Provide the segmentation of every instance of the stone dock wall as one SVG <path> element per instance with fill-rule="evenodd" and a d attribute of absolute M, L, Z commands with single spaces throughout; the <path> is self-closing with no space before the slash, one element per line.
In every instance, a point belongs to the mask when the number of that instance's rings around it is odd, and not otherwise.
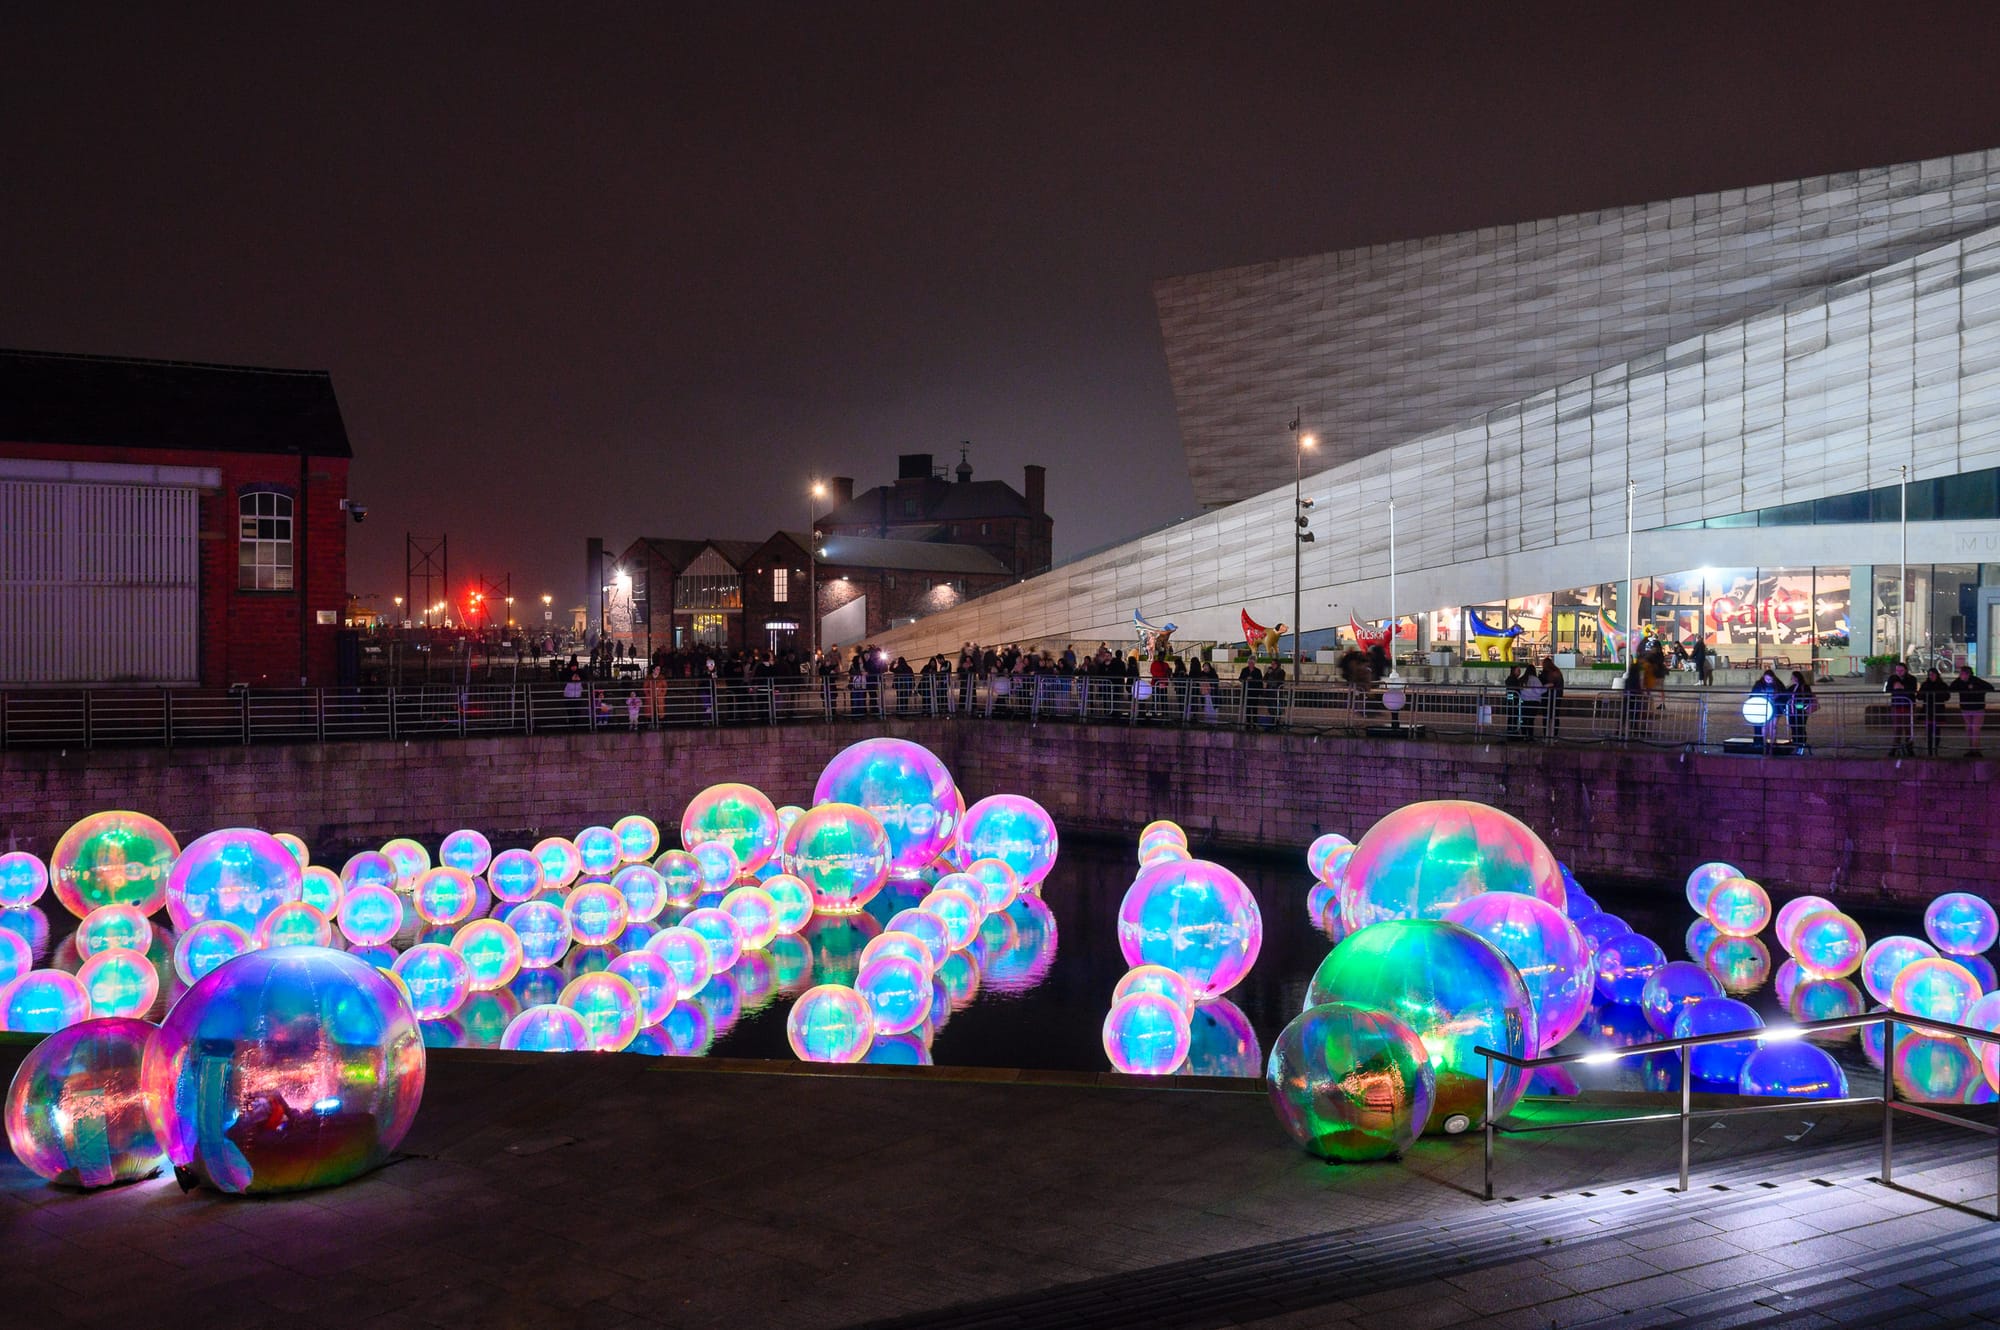
<path fill-rule="evenodd" d="M 316 845 L 347 845 L 407 833 L 432 838 L 466 824 L 502 833 L 564 834 L 638 810 L 671 827 L 691 794 L 719 780 L 745 780 L 783 802 L 808 802 L 818 772 L 836 751 L 872 731 L 899 734 L 930 746 L 949 764 L 968 799 L 1007 790 L 1037 797 L 1067 831 L 1129 837 L 1155 816 L 1179 820 L 1200 843 L 1295 852 L 1324 830 L 1359 836 L 1376 818 L 1414 799 L 1453 797 L 1489 802 L 1524 818 L 1583 879 L 1674 880 L 1700 859 L 1726 858 L 1776 890 L 1818 892 L 1856 903 L 1904 903 L 1962 889 L 2000 900 L 2000 811 L 1993 763 L 1959 760 L 1763 759 L 1649 750 L 1562 748 L 1054 725 L 914 721 L 867 731 L 851 725 L 508 737 L 379 743 L 50 752 L 23 750 L 0 753 L 0 846 L 46 853 L 66 826 L 93 810 L 128 806 L 158 815 L 183 839 L 221 825 L 298 831 Z"/>

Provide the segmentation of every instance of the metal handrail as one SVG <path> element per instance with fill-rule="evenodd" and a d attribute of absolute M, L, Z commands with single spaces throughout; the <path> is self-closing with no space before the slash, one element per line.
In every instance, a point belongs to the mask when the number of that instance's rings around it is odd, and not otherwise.
<path fill-rule="evenodd" d="M 1691 1121 L 1763 1112 L 1790 1111 L 1802 1103 L 1831 1107 L 1880 1103 L 1883 1107 L 1880 1183 L 1893 1186 L 1893 1124 L 1896 1111 L 1965 1128 L 2000 1140 L 2000 1126 L 1897 1100 L 1894 1077 L 1896 1027 L 1902 1025 L 1923 1033 L 1959 1037 L 1971 1043 L 2000 1043 L 2000 1032 L 1885 1011 L 1854 1016 L 1827 1018 L 1773 1029 L 1769 1027 L 1666 1039 L 1614 1048 L 1526 1059 L 1479 1045 L 1473 1051 L 1484 1058 L 1483 1195 L 1488 1202 L 1494 1198 L 1493 1172 L 1495 1133 L 1518 1135 L 1583 1127 L 1678 1120 L 1680 1125 L 1679 1193 L 1690 1191 Z M 1786 1098 L 1777 1102 L 1697 1110 L 1692 1107 L 1691 1064 L 1685 1050 L 1710 1044 L 1795 1041 L 1823 1031 L 1844 1030 L 1880 1024 L 1884 1032 L 1882 1094 L 1804 1099 Z M 1503 1063 L 1524 1072 L 1569 1065 L 1597 1064 L 1669 1050 L 1681 1051 L 1679 1111 L 1592 1118 L 1560 1123 L 1508 1127 L 1496 1122 L 1494 1064 Z M 1995 1213 L 1986 1217 L 2000 1223 L 2000 1148 L 1995 1151 Z"/>

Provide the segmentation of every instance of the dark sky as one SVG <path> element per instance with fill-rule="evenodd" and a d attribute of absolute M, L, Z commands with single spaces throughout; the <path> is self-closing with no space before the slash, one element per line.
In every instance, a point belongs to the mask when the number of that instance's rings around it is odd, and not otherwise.
<path fill-rule="evenodd" d="M 511 571 L 517 595 L 574 594 L 586 535 L 758 536 L 805 520 L 805 481 L 814 470 L 885 480 L 899 451 L 954 452 L 968 438 L 979 474 L 1018 482 L 1023 462 L 1048 464 L 1058 558 L 1156 524 L 1191 508 L 1149 286 L 1165 275 L 2000 144 L 2000 19 L 1982 6 L 1589 5 L 1581 6 L 672 4 L 12 5 L 0 25 L 0 345 L 331 369 L 357 454 L 351 490 L 371 511 L 350 545 L 354 591 L 401 592 L 404 531 L 450 533 L 454 582 Z"/>

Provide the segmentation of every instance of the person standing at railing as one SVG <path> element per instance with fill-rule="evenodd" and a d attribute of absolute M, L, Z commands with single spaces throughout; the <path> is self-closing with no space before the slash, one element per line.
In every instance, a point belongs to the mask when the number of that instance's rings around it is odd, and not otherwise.
<path fill-rule="evenodd" d="M 1524 715 L 1526 702 L 1525 691 L 1530 675 L 1525 666 L 1517 661 L 1511 664 L 1503 681 L 1503 704 L 1508 718 L 1507 737 L 1513 740 L 1525 735 Z"/>
<path fill-rule="evenodd" d="M 1950 685 L 1950 690 L 1957 698 L 1967 737 L 1969 758 L 1981 756 L 1980 742 L 1987 696 L 1992 690 L 1992 685 L 1975 674 L 1969 663 L 1958 667 L 1958 677 Z"/>
<path fill-rule="evenodd" d="M 1950 690 L 1937 669 L 1932 668 L 1926 671 L 1924 679 L 1915 689 L 1915 705 L 1917 716 L 1922 722 L 1926 740 L 1926 752 L 1928 756 L 1937 756 L 1940 744 L 1942 716 L 1951 696 Z"/>
<path fill-rule="evenodd" d="M 1707 686 L 1712 683 L 1713 667 L 1713 656 L 1710 651 L 1704 635 L 1697 635 L 1691 653 L 1691 660 L 1700 685 Z"/>
<path fill-rule="evenodd" d="M 1628 666 L 1622 678 L 1623 737 L 1629 741 L 1644 738 L 1644 713 L 1648 698 L 1645 677 L 1645 668 L 1642 661 L 1635 659 Z"/>
<path fill-rule="evenodd" d="M 1565 677 L 1552 657 L 1543 657 L 1538 677 L 1543 693 L 1542 703 L 1545 735 L 1552 740 L 1560 736 L 1560 704 L 1566 685 Z"/>
<path fill-rule="evenodd" d="M 649 670 L 645 686 L 646 701 L 645 714 L 649 723 L 657 727 L 665 719 L 667 684 L 664 668 L 655 663 Z"/>
<path fill-rule="evenodd" d="M 1244 722 L 1247 729 L 1261 704 L 1264 675 L 1253 656 L 1239 673 Z"/>
<path fill-rule="evenodd" d="M 1808 725 L 1810 716 L 1817 708 L 1818 702 L 1809 679 L 1803 672 L 1794 669 L 1785 697 L 1784 713 L 1788 724 L 1788 735 L 1795 756 L 1809 753 Z"/>
<path fill-rule="evenodd" d="M 1787 705 L 1788 695 L 1771 668 L 1766 667 L 1750 691 L 1753 697 L 1761 695 L 1767 699 L 1761 713 L 1766 718 L 1762 722 L 1752 721 L 1753 734 L 1759 746 L 1767 755 L 1770 751 L 1779 712 Z M 1760 713 L 1756 707 L 1748 708 L 1748 714 L 1754 716 Z"/>
<path fill-rule="evenodd" d="M 1263 705 L 1261 715 L 1261 727 L 1267 730 L 1273 729 L 1282 713 L 1287 682 L 1287 676 L 1281 659 L 1275 661 L 1265 673 L 1263 684 Z"/>

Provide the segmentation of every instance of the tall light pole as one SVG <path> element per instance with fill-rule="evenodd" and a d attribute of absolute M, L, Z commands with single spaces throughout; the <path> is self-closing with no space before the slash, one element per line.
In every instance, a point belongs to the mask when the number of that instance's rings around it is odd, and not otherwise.
<path fill-rule="evenodd" d="M 809 606 L 809 644 L 812 664 L 816 675 L 819 669 L 819 625 L 817 615 L 817 541 L 816 526 L 818 501 L 825 495 L 825 485 L 815 476 L 809 488 L 809 520 L 807 534 Z"/>
<path fill-rule="evenodd" d="M 1899 465 L 1899 505 L 1900 543 L 1897 618 L 1897 631 L 1898 657 L 1904 657 L 1907 653 L 1905 626 L 1908 606 L 1907 587 L 1907 491 L 1909 465 Z"/>
<path fill-rule="evenodd" d="M 1294 643 L 1294 682 L 1302 677 L 1302 557 L 1304 544 L 1313 542 L 1315 538 L 1309 527 L 1308 512 L 1314 503 L 1304 498 L 1302 490 L 1303 453 L 1316 447 L 1317 439 L 1312 433 L 1300 433 L 1301 413 L 1296 413 L 1289 426 L 1295 437 L 1294 609 L 1292 624 Z"/>
<path fill-rule="evenodd" d="M 1637 483 L 1628 480 L 1626 512 L 1626 579 L 1622 594 L 1631 604 L 1620 603 L 1618 626 L 1624 637 L 1624 647 L 1615 657 L 1623 664 L 1629 665 L 1637 599 L 1634 579 L 1634 509 Z"/>

